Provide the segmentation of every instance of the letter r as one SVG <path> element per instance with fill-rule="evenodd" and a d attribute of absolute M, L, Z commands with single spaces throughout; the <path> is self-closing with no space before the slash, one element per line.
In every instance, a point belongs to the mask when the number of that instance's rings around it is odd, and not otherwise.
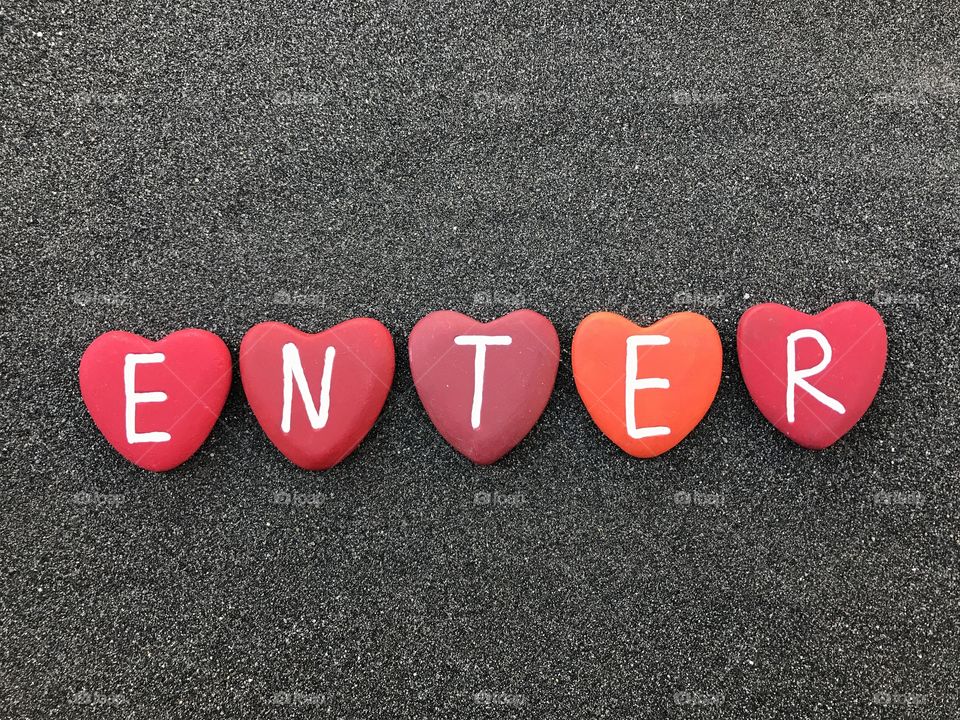
<path fill-rule="evenodd" d="M 832 358 L 832 348 L 826 337 L 817 330 L 809 329 L 803 329 L 791 333 L 787 339 L 787 372 L 786 405 L 787 421 L 791 423 L 795 422 L 795 410 L 796 388 L 800 387 L 821 403 L 838 413 L 842 415 L 846 412 L 845 408 L 840 402 L 824 393 L 807 382 L 806 378 L 818 375 L 828 366 Z M 796 365 L 796 344 L 799 339 L 815 339 L 820 346 L 823 353 L 822 359 L 814 367 L 797 370 Z"/>

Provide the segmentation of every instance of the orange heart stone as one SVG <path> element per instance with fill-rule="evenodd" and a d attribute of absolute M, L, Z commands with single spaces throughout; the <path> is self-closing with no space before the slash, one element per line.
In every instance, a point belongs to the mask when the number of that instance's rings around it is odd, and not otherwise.
<path fill-rule="evenodd" d="M 670 315 L 647 327 L 642 327 L 615 313 L 599 312 L 583 318 L 576 331 L 572 343 L 572 369 L 577 389 L 590 415 L 601 431 L 625 452 L 636 457 L 655 457 L 671 449 L 693 430 L 707 412 L 717 392 L 722 370 L 722 346 L 717 329 L 709 319 L 697 313 L 683 312 Z"/>

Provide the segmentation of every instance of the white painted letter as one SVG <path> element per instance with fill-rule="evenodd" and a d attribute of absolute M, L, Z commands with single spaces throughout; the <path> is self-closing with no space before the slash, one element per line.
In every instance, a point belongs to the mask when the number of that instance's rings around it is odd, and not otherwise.
<path fill-rule="evenodd" d="M 476 336 L 464 335 L 455 337 L 454 341 L 458 345 L 475 345 L 475 366 L 474 389 L 471 416 L 471 424 L 474 431 L 480 427 L 485 367 L 486 345 L 508 346 L 513 342 L 511 336 Z"/>
<path fill-rule="evenodd" d="M 845 414 L 845 408 L 840 402 L 822 392 L 808 383 L 805 378 L 817 375 L 825 369 L 832 359 L 832 349 L 826 337 L 818 331 L 811 329 L 805 329 L 792 332 L 787 339 L 787 380 L 786 401 L 787 421 L 792 424 L 795 420 L 795 391 L 797 386 L 801 387 L 820 402 L 840 414 Z M 815 339 L 822 349 L 823 357 L 817 365 L 811 368 L 800 370 L 796 369 L 796 341 L 803 338 Z"/>
<path fill-rule="evenodd" d="M 170 441 L 171 437 L 169 433 L 160 431 L 141 433 L 136 432 L 136 405 L 144 403 L 155 403 L 167 401 L 167 394 L 161 391 L 139 393 L 135 392 L 135 373 L 137 364 L 152 364 L 164 362 L 166 356 L 162 353 L 152 353 L 142 354 L 130 353 L 125 355 L 124 364 L 125 418 L 126 439 L 129 444 Z"/>
<path fill-rule="evenodd" d="M 668 435 L 672 432 L 669 427 L 664 426 L 644 427 L 640 428 L 636 427 L 635 404 L 635 394 L 637 390 L 654 389 L 667 389 L 671 386 L 667 378 L 637 378 L 638 367 L 637 348 L 641 346 L 651 346 L 666 345 L 670 343 L 670 337 L 659 335 L 634 335 L 627 338 L 626 349 L 626 381 L 625 385 L 626 421 L 628 435 L 634 439 Z"/>
<path fill-rule="evenodd" d="M 324 428 L 328 420 L 329 413 L 331 380 L 335 351 L 334 346 L 326 347 L 321 383 L 319 408 L 315 408 L 311 394 L 302 366 L 299 351 L 295 344 L 287 343 L 282 347 L 283 365 L 283 404 L 281 428 L 284 433 L 290 433 L 293 390 L 293 380 L 295 379 L 312 428 L 316 430 Z"/>

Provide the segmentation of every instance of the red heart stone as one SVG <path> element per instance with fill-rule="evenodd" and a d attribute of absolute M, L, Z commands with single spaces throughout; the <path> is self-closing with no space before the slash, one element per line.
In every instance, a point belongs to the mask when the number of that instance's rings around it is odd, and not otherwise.
<path fill-rule="evenodd" d="M 462 314 L 450 311 L 433 312 L 420 320 L 412 330 L 408 340 L 410 362 L 414 383 L 424 408 L 439 432 L 450 445 L 478 464 L 489 464 L 504 456 L 528 434 L 543 412 L 553 388 L 559 361 L 559 341 L 552 323 L 545 317 L 531 310 L 519 310 L 488 323 L 482 323 Z"/>
<path fill-rule="evenodd" d="M 354 318 L 316 334 L 309 334 L 282 323 L 267 322 L 256 325 L 245 334 L 240 347 L 240 368 L 242 384 L 252 410 L 268 437 L 291 462 L 306 470 L 324 470 L 336 465 L 355 449 L 373 426 L 387 398 L 394 376 L 394 349 L 391 335 L 384 325 L 372 318 Z"/>
<path fill-rule="evenodd" d="M 99 336 L 88 346 L 81 359 L 79 370 L 81 394 L 91 416 L 106 439 L 120 454 L 139 467 L 153 471 L 165 471 L 178 466 L 194 454 L 209 434 L 223 407 L 232 380 L 232 363 L 229 350 L 221 339 L 208 331 L 192 328 L 175 332 L 156 342 L 128 332 L 112 331 Z"/>
<path fill-rule="evenodd" d="M 738 355 L 744 380 L 750 394 L 762 414 L 785 435 L 803 447 L 817 449 L 828 447 L 850 430 L 868 409 L 879 387 L 886 361 L 887 335 L 882 318 L 874 308 L 862 302 L 851 301 L 837 304 L 814 316 L 777 304 L 761 304 L 748 309 L 740 319 L 737 334 Z"/>

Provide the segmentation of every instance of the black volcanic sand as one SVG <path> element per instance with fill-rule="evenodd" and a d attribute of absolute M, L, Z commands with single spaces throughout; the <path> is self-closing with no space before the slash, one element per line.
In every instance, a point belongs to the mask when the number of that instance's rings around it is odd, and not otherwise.
<path fill-rule="evenodd" d="M 960 503 L 958 499 L 960 62 L 956 7 L 904 6 L 882 11 L 848 3 L 815 16 L 793 5 L 752 11 L 663 4 L 662 9 L 390 4 L 105 3 L 15 3 L 0 10 L 2 294 L 2 547 L 0 697 L 6 717 L 319 717 L 370 718 L 955 717 L 960 711 Z M 79 356 L 90 341 L 111 328 L 157 337 L 193 325 L 221 334 L 234 353 L 250 325 L 273 319 L 315 331 L 359 314 L 380 318 L 396 338 L 397 378 L 383 415 L 359 450 L 328 473 L 300 472 L 274 449 L 253 419 L 236 376 L 222 419 L 196 457 L 166 475 L 139 471 L 111 450 L 87 416 L 75 381 Z M 555 393 L 540 423 L 517 449 L 492 467 L 476 467 L 450 449 L 431 426 L 412 388 L 405 342 L 417 319 L 444 307 L 490 319 L 527 306 L 553 319 L 565 350 Z M 771 427 L 753 406 L 740 377 L 734 342 L 737 319 L 750 304 L 775 300 L 812 313 L 846 298 L 872 302 L 889 325 L 890 357 L 880 394 L 863 420 L 838 445 L 817 454 L 797 447 Z M 701 425 L 672 452 L 649 462 L 627 457 L 598 432 L 575 393 L 567 350 L 579 319 L 602 308 L 648 323 L 679 309 L 706 313 L 724 337 L 725 367 L 718 399 Z M 278 491 L 311 496 L 301 505 L 275 503 Z M 475 504 L 484 491 L 501 494 L 499 504 Z"/>

